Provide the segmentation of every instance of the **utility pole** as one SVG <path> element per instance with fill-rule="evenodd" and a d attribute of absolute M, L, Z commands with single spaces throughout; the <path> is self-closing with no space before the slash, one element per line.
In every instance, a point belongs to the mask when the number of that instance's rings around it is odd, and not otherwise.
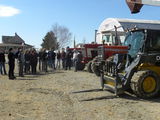
<path fill-rule="evenodd" d="M 74 35 L 74 41 L 73 46 L 75 49 L 76 45 L 76 42 L 75 37 Z"/>
<path fill-rule="evenodd" d="M 97 31 L 99 30 L 95 30 L 95 44 L 97 42 L 96 37 L 97 39 Z"/>

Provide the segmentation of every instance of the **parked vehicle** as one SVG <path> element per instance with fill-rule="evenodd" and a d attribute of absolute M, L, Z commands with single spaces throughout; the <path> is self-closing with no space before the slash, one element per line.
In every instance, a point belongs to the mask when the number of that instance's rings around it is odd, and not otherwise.
<path fill-rule="evenodd" d="M 123 54 L 118 54 L 114 55 L 111 59 L 105 59 L 107 60 L 101 62 L 101 70 L 100 68 L 101 76 L 101 84 L 102 88 L 107 88 L 113 91 L 117 95 L 123 94 L 125 91 L 132 90 L 138 97 L 145 98 L 150 98 L 155 96 L 159 93 L 160 89 L 160 21 L 145 20 L 141 20 L 141 25 L 136 22 L 140 20 L 135 20 L 135 23 L 136 27 L 128 31 L 126 35 L 125 40 L 123 45 L 127 47 L 128 47 L 128 52 Z"/>

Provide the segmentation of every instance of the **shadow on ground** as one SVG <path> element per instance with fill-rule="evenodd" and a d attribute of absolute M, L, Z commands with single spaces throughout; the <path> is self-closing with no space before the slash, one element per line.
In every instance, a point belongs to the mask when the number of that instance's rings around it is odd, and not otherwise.
<path fill-rule="evenodd" d="M 111 91 L 107 90 L 97 89 L 89 89 L 91 90 L 86 90 L 71 92 L 71 94 L 78 94 L 82 93 L 80 94 L 84 93 L 99 92 L 103 92 L 101 91 L 108 92 L 106 91 L 113 93 L 113 95 L 105 96 L 91 98 L 79 100 L 81 102 L 98 101 L 102 100 L 115 99 L 123 99 L 128 100 L 135 101 L 139 102 L 137 101 L 141 101 L 146 102 L 144 101 L 149 102 L 147 101 L 152 102 L 154 102 L 159 103 L 160 101 L 160 95 L 153 98 L 147 99 L 143 99 L 136 96 L 131 92 L 125 92 L 124 94 L 117 96 Z"/>
<path fill-rule="evenodd" d="M 71 92 L 72 94 L 81 93 L 91 92 L 95 92 L 104 91 L 101 89 L 92 89 L 88 90 L 84 90 L 80 91 Z"/>
<path fill-rule="evenodd" d="M 28 80 L 26 79 L 31 80 L 37 80 L 32 78 L 35 78 L 47 75 L 52 74 L 60 74 L 65 72 L 61 71 L 49 71 L 47 72 L 36 72 L 38 73 L 34 75 L 30 74 L 25 74 L 23 79 L 21 80 Z"/>
<path fill-rule="evenodd" d="M 26 78 L 19 78 L 17 79 L 15 80 L 36 80 L 38 79 Z"/>

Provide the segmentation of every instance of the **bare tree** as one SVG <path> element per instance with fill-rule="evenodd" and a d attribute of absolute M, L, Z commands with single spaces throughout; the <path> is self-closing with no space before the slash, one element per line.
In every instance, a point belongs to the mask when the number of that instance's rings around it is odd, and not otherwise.
<path fill-rule="evenodd" d="M 56 23 L 56 25 L 55 23 L 52 27 L 52 32 L 54 33 L 58 43 L 59 48 L 62 48 L 68 46 L 71 42 L 72 34 L 67 27 L 63 26 L 60 25 Z"/>

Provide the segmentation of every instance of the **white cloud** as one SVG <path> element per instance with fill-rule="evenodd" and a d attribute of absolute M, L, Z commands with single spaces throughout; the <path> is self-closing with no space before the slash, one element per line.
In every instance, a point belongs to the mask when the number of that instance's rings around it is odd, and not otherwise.
<path fill-rule="evenodd" d="M 13 7 L 9 6 L 0 5 L 0 17 L 8 17 L 13 16 L 20 13 L 20 10 Z"/>

